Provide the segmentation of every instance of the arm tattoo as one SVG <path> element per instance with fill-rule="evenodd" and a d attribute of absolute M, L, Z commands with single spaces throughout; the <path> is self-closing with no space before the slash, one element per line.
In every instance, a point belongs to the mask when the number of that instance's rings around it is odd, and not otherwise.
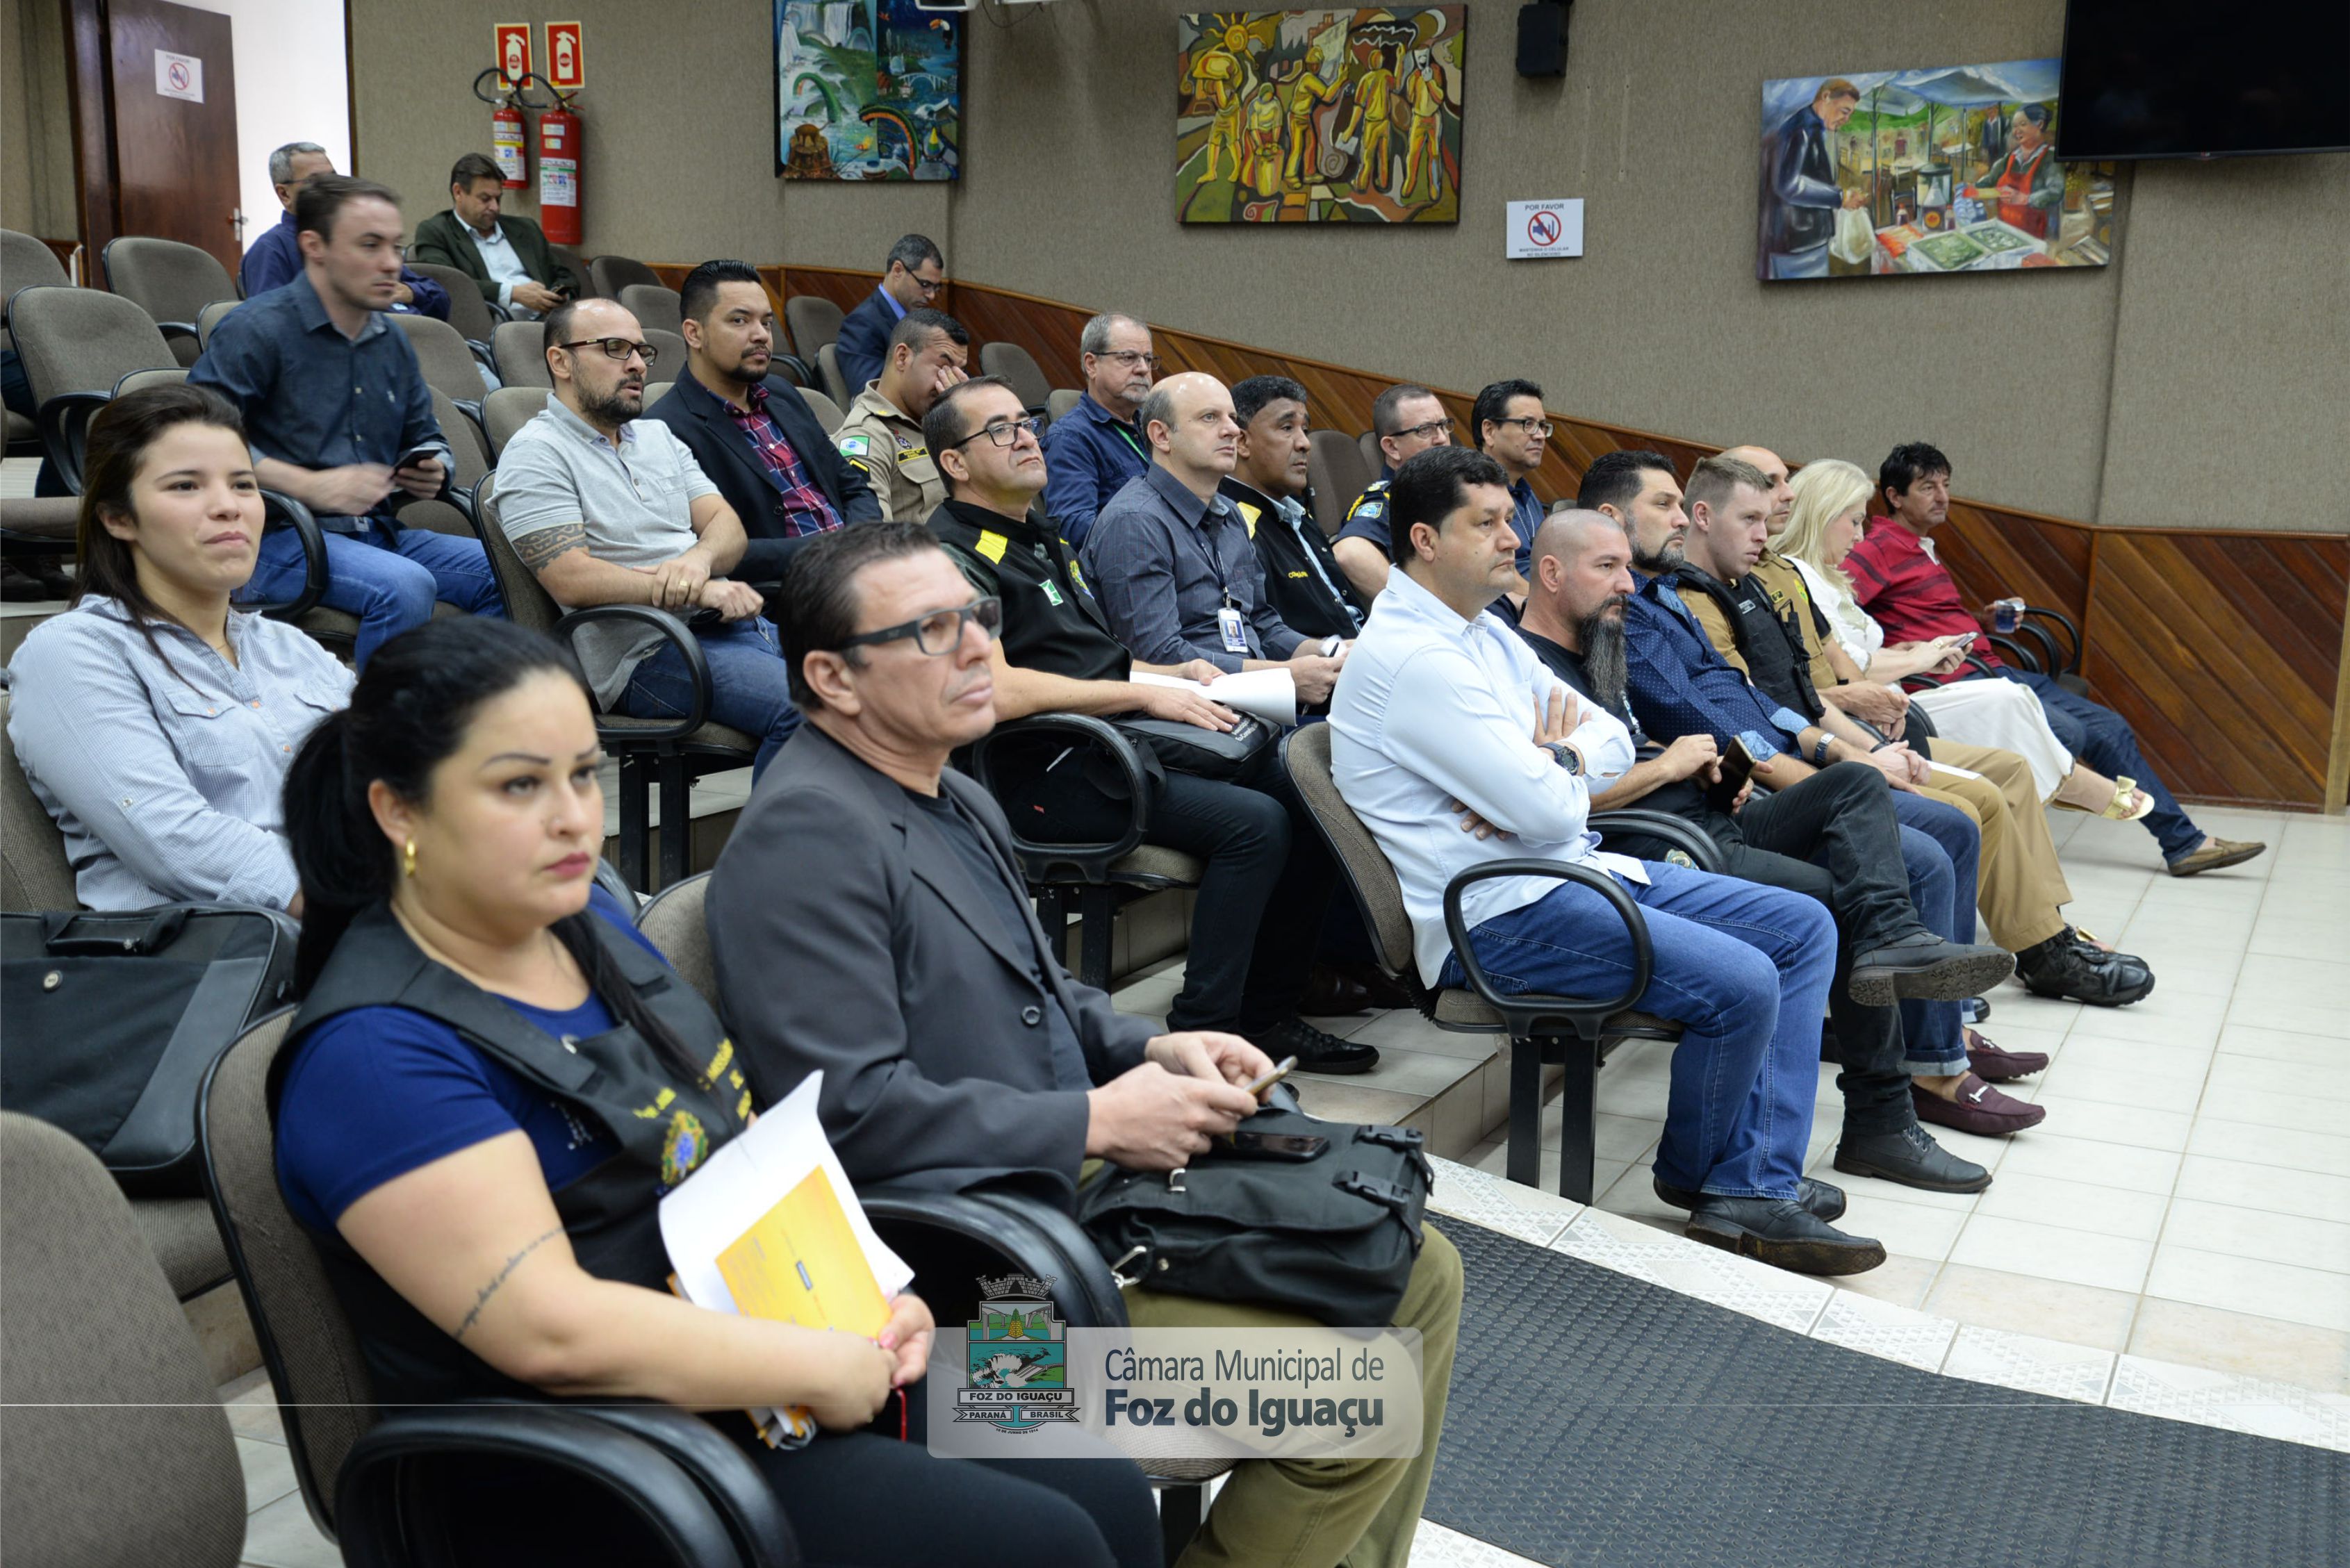
<path fill-rule="evenodd" d="M 514 547 L 522 563 L 536 575 L 573 548 L 587 548 L 588 539 L 584 523 L 575 523 L 535 531 L 514 542 Z"/>
<path fill-rule="evenodd" d="M 523 1262 L 546 1241 L 565 1232 L 559 1226 L 533 1240 L 509 1258 L 494 1276 L 479 1292 L 475 1302 L 455 1331 L 453 1336 L 459 1343 L 476 1324 L 483 1310 L 493 1296 L 499 1291 Z"/>

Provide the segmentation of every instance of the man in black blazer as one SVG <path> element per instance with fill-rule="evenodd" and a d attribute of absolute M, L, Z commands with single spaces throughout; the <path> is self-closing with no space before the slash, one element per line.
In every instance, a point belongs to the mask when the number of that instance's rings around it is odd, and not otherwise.
<path fill-rule="evenodd" d="M 881 285 L 845 317 L 833 346 L 849 400 L 853 400 L 879 375 L 892 331 L 910 307 L 934 305 L 944 284 L 942 254 L 933 241 L 920 234 L 906 234 L 895 244 L 887 256 Z"/>
<path fill-rule="evenodd" d="M 881 505 L 862 471 L 840 457 L 795 388 L 769 373 L 775 326 L 765 287 L 748 263 L 707 261 L 689 274 L 681 293 L 683 335 L 689 346 L 689 363 L 678 369 L 671 390 L 645 412 L 677 434 L 741 520 L 762 563 L 788 559 L 804 542 L 847 524 L 879 521 Z M 773 550 L 755 549 L 761 539 L 779 542 Z"/>
<path fill-rule="evenodd" d="M 472 278 L 486 302 L 507 309 L 518 318 L 542 317 L 565 297 L 577 297 L 586 292 L 586 283 L 554 255 L 540 226 L 530 219 L 500 212 L 504 192 L 499 169 L 486 155 L 467 152 L 452 167 L 450 188 L 452 206 L 417 224 L 410 259 L 461 270 Z"/>
<path fill-rule="evenodd" d="M 980 597 L 926 527 L 894 521 L 827 535 L 802 554 L 785 585 L 785 652 L 805 724 L 765 772 L 720 859 L 708 892 L 707 920 L 724 1014 L 759 1106 L 769 1106 L 821 1069 L 820 1118 L 850 1178 L 958 1190 L 1010 1179 L 1070 1206 L 1087 1160 L 1151 1171 L 1183 1168 L 1257 1106 L 1243 1085 L 1271 1065 L 1258 1047 L 1230 1033 L 1163 1033 L 1069 977 L 1028 905 L 1003 812 L 981 787 L 945 766 L 950 754 L 993 728 L 993 598 Z M 1201 1530 L 1207 1554 L 1232 1563 L 1405 1562 L 1436 1454 L 1458 1326 L 1461 1282 L 1458 1251 L 1430 1224 L 1394 1322 L 1421 1333 L 1422 1438 L 1417 1458 L 1348 1462 L 1251 1460 L 1235 1470 Z M 1125 1295 L 1135 1327 L 1292 1328 L 1305 1319 L 1250 1303 L 1199 1300 L 1134 1286 Z"/>

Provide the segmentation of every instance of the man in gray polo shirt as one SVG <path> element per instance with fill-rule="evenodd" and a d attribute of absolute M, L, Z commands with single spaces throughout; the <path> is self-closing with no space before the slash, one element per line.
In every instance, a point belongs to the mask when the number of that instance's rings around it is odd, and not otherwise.
<path fill-rule="evenodd" d="M 761 737 L 754 770 L 763 770 L 799 724 L 775 626 L 761 616 L 761 594 L 723 576 L 743 559 L 747 539 L 737 517 L 674 433 L 662 422 L 639 420 L 651 351 L 634 317 L 612 300 L 559 304 L 545 319 L 545 351 L 554 387 L 546 409 L 512 437 L 500 457 L 494 496 L 498 520 L 520 557 L 558 603 L 570 609 L 609 604 L 650 604 L 677 614 L 697 636 L 711 680 L 710 719 Z M 656 628 L 619 620 L 582 627 L 574 643 L 599 704 L 646 719 L 680 717 L 691 710 L 691 681 L 681 650 Z"/>

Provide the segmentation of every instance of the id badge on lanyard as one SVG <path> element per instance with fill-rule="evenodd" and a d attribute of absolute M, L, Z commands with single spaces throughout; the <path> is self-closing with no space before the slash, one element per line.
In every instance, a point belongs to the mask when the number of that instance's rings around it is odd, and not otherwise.
<path fill-rule="evenodd" d="M 1216 610 L 1216 615 L 1223 649 L 1228 652 L 1244 656 L 1250 651 L 1245 626 L 1241 611 L 1229 603 Z"/>

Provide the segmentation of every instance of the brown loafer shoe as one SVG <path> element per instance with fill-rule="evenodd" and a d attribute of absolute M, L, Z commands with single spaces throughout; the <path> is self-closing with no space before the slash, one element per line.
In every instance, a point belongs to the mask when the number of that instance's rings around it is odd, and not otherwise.
<path fill-rule="evenodd" d="M 1956 1101 L 1946 1101 L 1920 1085 L 1912 1085 L 1913 1103 L 1918 1120 L 1980 1136 L 1991 1137 L 2006 1136 L 2039 1124 L 2046 1116 L 2045 1107 L 2016 1099 L 1991 1086 L 1971 1071 L 1961 1079 Z"/>
<path fill-rule="evenodd" d="M 2209 870 L 2238 865 L 2255 857 L 2264 852 L 2267 846 L 2263 842 L 2233 841 L 2210 836 L 2202 847 L 2178 860 L 2168 864 L 2168 874 L 2174 877 L 2189 877 Z"/>
<path fill-rule="evenodd" d="M 1991 1083 L 2012 1081 L 2042 1071 L 2048 1066 L 2051 1059 L 2045 1053 L 2012 1052 L 2002 1049 L 1970 1029 L 1966 1033 L 1967 1053 L 1970 1065 L 1977 1075 Z"/>

